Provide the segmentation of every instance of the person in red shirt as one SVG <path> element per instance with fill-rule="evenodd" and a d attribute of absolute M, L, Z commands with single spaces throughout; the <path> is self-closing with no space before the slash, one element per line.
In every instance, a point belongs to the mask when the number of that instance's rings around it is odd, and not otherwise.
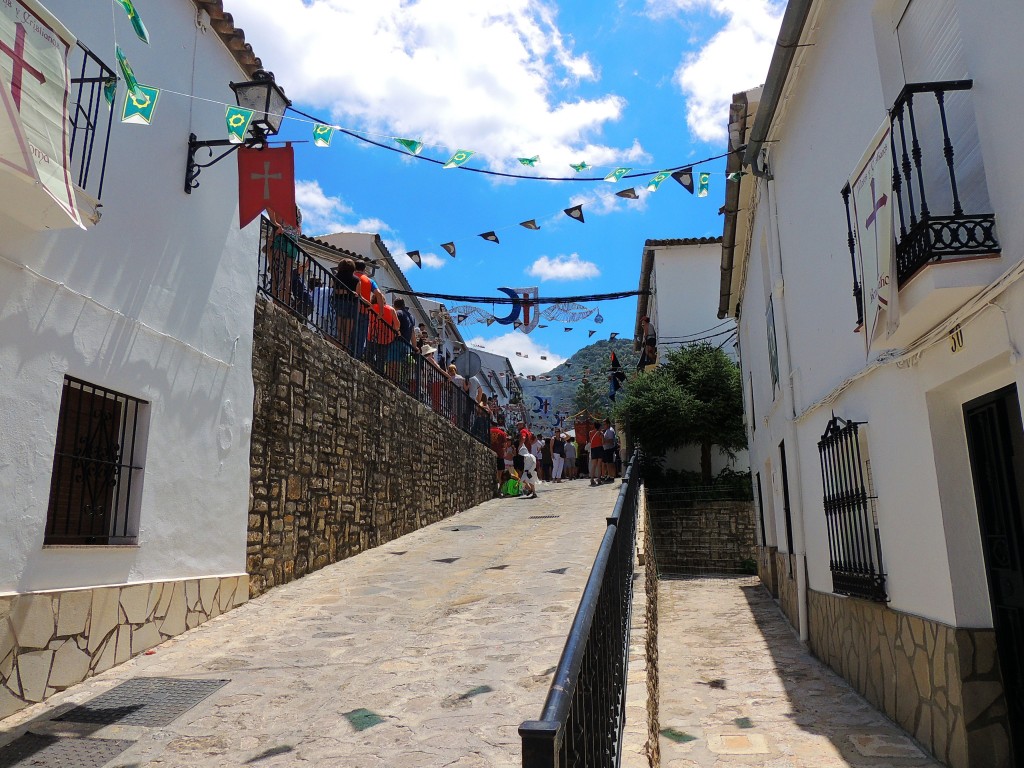
<path fill-rule="evenodd" d="M 589 440 L 591 449 L 591 453 L 589 473 L 591 486 L 597 486 L 602 479 L 604 454 L 603 447 L 603 434 L 600 428 L 600 422 L 594 421 L 592 429 L 589 434 Z"/>
<path fill-rule="evenodd" d="M 355 265 L 356 269 L 355 276 L 359 282 L 356 292 L 359 299 L 356 326 L 354 355 L 359 359 L 363 359 L 366 347 L 370 322 L 371 305 L 376 300 L 382 307 L 385 303 L 384 296 L 373 279 L 366 272 L 366 263 L 360 259 Z"/>
<path fill-rule="evenodd" d="M 387 353 L 390 346 L 399 335 L 399 323 L 396 311 L 392 306 L 374 296 L 374 301 L 371 308 L 373 312 L 369 318 L 368 339 L 370 343 L 368 361 L 376 370 L 380 371 L 384 370 Z"/>

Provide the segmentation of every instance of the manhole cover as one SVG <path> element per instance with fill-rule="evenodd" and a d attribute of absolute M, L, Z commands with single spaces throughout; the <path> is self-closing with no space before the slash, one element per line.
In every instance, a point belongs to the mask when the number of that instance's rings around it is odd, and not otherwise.
<path fill-rule="evenodd" d="M 127 740 L 115 740 L 84 738 L 73 738 L 27 733 L 0 749 L 0 768 L 94 768 L 100 768 L 131 746 L 134 742 Z"/>
<path fill-rule="evenodd" d="M 148 727 L 163 727 L 226 684 L 229 680 L 202 680 L 152 677 L 129 680 L 102 694 L 95 699 L 71 710 L 55 719 L 68 722 L 133 725 Z"/>
<path fill-rule="evenodd" d="M 456 532 L 460 531 L 479 530 L 482 526 L 472 525 L 460 525 L 458 526 L 454 526 L 444 527 L 443 530 Z"/>

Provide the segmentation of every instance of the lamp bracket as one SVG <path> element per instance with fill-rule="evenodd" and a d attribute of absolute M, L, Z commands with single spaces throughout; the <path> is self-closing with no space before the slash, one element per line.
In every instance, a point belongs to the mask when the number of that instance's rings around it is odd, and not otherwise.
<path fill-rule="evenodd" d="M 266 146 L 266 136 L 260 136 L 250 137 L 241 143 L 232 142 L 226 139 L 199 141 L 195 133 L 190 133 L 189 138 L 185 177 L 184 190 L 186 194 L 191 194 L 192 190 L 199 187 L 198 177 L 203 169 L 214 165 L 241 147 L 254 148 L 262 148 Z M 208 152 L 210 159 L 203 163 L 196 161 L 195 156 L 198 149 L 204 149 Z M 214 157 L 214 151 L 215 147 L 229 147 L 226 151 Z"/>

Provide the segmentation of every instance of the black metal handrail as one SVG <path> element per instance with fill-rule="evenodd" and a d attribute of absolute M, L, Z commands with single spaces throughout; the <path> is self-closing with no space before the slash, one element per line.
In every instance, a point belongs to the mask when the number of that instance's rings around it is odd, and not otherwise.
<path fill-rule="evenodd" d="M 71 89 L 69 95 L 69 115 L 70 134 L 69 153 L 76 185 L 100 200 L 102 195 L 113 114 L 113 106 L 107 104 L 103 91 L 107 83 L 116 76 L 113 70 L 89 49 L 79 41 L 78 46 L 82 61 L 77 69 L 78 76 L 71 78 Z M 102 110 L 107 112 L 104 128 Z"/>
<path fill-rule="evenodd" d="M 891 125 L 890 138 L 893 167 L 893 196 L 896 206 L 896 255 L 898 283 L 900 287 L 926 263 L 947 258 L 998 253 L 1000 248 L 995 232 L 994 214 L 990 212 L 965 212 L 958 184 L 947 104 L 947 94 L 970 90 L 973 85 L 972 79 L 906 84 L 889 111 Z M 941 129 L 941 152 L 946 167 L 944 175 L 936 170 L 935 146 L 930 147 L 932 154 L 927 160 L 924 151 L 939 138 L 931 135 L 935 128 L 935 116 Z M 937 115 L 915 113 L 915 98 L 928 93 L 933 97 Z M 945 191 L 936 176 L 947 176 L 949 198 L 947 203 Z M 932 108 L 931 101 L 917 99 L 918 111 Z M 941 195 L 941 202 L 936 202 L 936 195 Z"/>
<path fill-rule="evenodd" d="M 633 588 L 633 560 L 637 520 L 639 475 L 633 455 L 626 469 L 622 485 L 559 661 L 539 720 L 523 722 L 519 728 L 522 746 L 522 764 L 524 768 L 565 768 L 572 766 L 615 768 L 619 762 L 625 711 L 626 683 Z"/>
<path fill-rule="evenodd" d="M 260 239 L 258 290 L 283 306 L 326 338 L 391 382 L 406 394 L 416 399 L 482 443 L 490 445 L 490 410 L 477 404 L 469 394 L 455 385 L 435 360 L 424 356 L 385 321 L 381 313 L 339 282 L 333 274 L 302 248 L 296 239 L 287 234 L 277 233 L 268 219 L 262 218 Z"/>

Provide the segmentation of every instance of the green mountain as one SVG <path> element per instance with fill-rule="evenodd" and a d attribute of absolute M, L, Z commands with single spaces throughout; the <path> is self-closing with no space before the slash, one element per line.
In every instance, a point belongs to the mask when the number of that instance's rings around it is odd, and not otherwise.
<path fill-rule="evenodd" d="M 574 397 L 585 379 L 592 385 L 596 393 L 600 411 L 608 413 L 611 404 L 608 398 L 608 377 L 610 370 L 610 357 L 613 350 L 628 377 L 635 368 L 640 353 L 633 351 L 633 341 L 627 339 L 600 340 L 579 350 L 563 363 L 547 372 L 536 376 L 535 382 L 526 378 L 520 379 L 524 392 L 524 401 L 533 427 L 542 431 L 557 426 L 558 415 L 571 416 L 579 411 L 574 402 Z M 550 407 L 547 415 L 541 412 L 541 401 L 537 398 L 550 398 Z M 563 381 L 557 381 L 560 375 Z"/>

